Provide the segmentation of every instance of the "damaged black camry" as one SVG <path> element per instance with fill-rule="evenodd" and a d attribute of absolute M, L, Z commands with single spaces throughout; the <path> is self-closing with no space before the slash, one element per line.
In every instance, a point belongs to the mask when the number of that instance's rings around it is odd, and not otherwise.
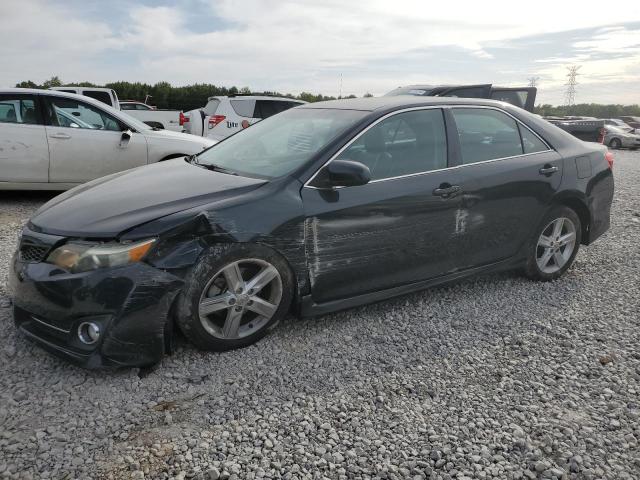
<path fill-rule="evenodd" d="M 21 332 L 51 352 L 88 367 L 107 365 L 145 366 L 158 361 L 166 351 L 175 324 L 196 347 L 217 351 L 246 346 L 261 338 L 287 314 L 316 315 L 384 299 L 482 272 L 519 268 L 535 280 L 554 280 L 571 266 L 581 244 L 588 245 L 608 229 L 613 190 L 612 159 L 604 147 L 583 142 L 519 108 L 488 100 L 416 97 L 385 97 L 308 104 L 271 117 L 191 158 L 179 159 L 118 173 L 70 190 L 45 204 L 24 227 L 12 265 L 10 279 L 16 325 Z"/>

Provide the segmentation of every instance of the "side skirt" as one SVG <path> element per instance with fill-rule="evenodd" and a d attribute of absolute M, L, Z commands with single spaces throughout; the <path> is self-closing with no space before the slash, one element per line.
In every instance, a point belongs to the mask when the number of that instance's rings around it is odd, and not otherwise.
<path fill-rule="evenodd" d="M 333 312 L 389 299 L 398 296 L 426 289 L 433 286 L 454 282 L 460 279 L 484 273 L 492 273 L 514 269 L 522 265 L 524 260 L 520 257 L 507 259 L 502 261 L 449 274 L 422 281 L 378 291 L 343 299 L 334 300 L 318 304 L 313 301 L 312 294 L 306 295 L 301 298 L 300 307 L 300 315 L 304 317 L 322 315 Z"/>

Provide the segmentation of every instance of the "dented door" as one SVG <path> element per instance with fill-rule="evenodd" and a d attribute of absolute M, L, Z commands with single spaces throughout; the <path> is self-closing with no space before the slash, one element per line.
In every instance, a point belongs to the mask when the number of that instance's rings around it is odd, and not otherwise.
<path fill-rule="evenodd" d="M 381 290 L 439 276 L 456 269 L 459 240 L 459 211 L 461 204 L 461 195 L 441 196 L 434 193 L 435 189 L 457 184 L 458 178 L 456 168 L 370 183 L 362 186 L 323 190 L 305 187 L 301 190 L 306 217 L 305 240 L 313 300 L 318 303 Z"/>

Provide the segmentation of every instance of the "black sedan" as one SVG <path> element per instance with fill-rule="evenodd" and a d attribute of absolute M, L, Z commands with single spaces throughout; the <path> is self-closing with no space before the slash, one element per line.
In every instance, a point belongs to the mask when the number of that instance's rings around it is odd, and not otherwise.
<path fill-rule="evenodd" d="M 158 361 L 169 347 L 174 324 L 199 348 L 219 351 L 246 346 L 260 339 L 290 311 L 302 315 L 317 315 L 384 299 L 483 272 L 519 268 L 533 280 L 554 281 L 569 269 L 581 245 L 588 245 L 608 230 L 613 190 L 612 159 L 604 146 L 582 142 L 547 122 L 508 104 L 485 100 L 398 96 L 308 104 L 274 116 L 222 141 L 195 157 L 177 159 L 111 175 L 68 191 L 42 206 L 23 229 L 10 274 L 16 325 L 21 332 L 50 351 L 88 367 L 107 365 L 148 365 Z"/>

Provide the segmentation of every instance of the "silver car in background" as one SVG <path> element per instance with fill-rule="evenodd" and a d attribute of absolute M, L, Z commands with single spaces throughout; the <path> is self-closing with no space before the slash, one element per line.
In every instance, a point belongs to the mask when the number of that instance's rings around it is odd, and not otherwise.
<path fill-rule="evenodd" d="M 625 148 L 636 149 L 640 148 L 640 135 L 634 134 L 619 127 L 605 124 L 605 134 L 604 143 L 613 149 Z"/>

